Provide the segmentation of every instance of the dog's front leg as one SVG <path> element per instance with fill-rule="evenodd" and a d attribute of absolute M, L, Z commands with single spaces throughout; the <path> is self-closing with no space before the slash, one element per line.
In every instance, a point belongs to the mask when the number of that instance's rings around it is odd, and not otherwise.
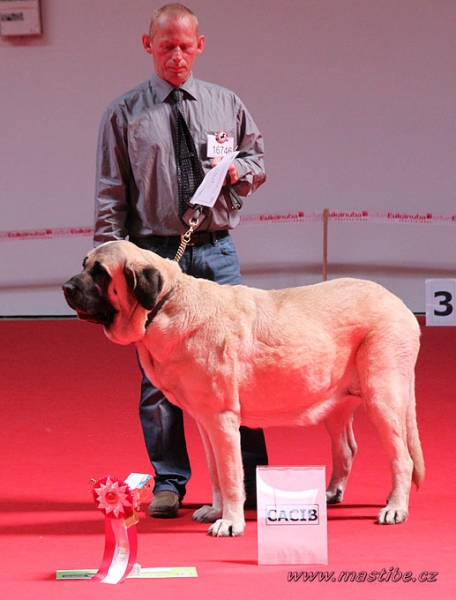
<path fill-rule="evenodd" d="M 222 502 L 222 514 L 209 529 L 208 534 L 217 537 L 228 536 L 238 536 L 243 534 L 245 527 L 244 513 L 243 509 L 245 498 L 240 436 L 239 428 L 240 424 L 237 414 L 227 411 L 214 417 L 211 422 L 204 425 L 213 456 L 216 468 L 216 478 L 213 486 L 216 492 L 219 486 Z M 216 497 L 213 502 L 218 502 Z"/>
<path fill-rule="evenodd" d="M 210 523 L 214 522 L 222 517 L 222 507 L 223 509 L 222 499 L 218 477 L 216 461 L 209 438 L 204 428 L 198 423 L 198 426 L 205 451 L 212 488 L 212 506 L 206 505 L 195 511 L 192 518 L 197 521 L 201 522 Z"/>

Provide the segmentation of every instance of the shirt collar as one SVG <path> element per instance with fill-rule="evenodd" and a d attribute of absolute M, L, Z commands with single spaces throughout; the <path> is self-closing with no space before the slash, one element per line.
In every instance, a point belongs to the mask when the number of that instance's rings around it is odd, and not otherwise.
<path fill-rule="evenodd" d="M 156 92 L 158 99 L 162 102 L 164 102 L 170 94 L 174 88 L 171 84 L 164 80 L 154 73 L 151 78 L 150 82 L 152 87 Z M 196 100 L 197 98 L 197 94 L 195 80 L 192 73 L 185 83 L 180 86 L 180 89 L 184 90 L 189 96 Z"/>

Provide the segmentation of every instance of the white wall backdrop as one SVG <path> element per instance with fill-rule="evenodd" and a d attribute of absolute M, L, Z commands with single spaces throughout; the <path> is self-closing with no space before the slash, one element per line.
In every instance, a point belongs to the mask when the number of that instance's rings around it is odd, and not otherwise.
<path fill-rule="evenodd" d="M 209 0 L 189 0 L 188 6 L 197 12 L 206 41 L 205 51 L 195 62 L 195 76 L 233 88 L 247 104 L 265 137 L 268 181 L 245 205 L 244 214 L 287 214 L 299 211 L 366 211 L 377 213 L 456 215 L 456 1 L 452 0 L 233 0 L 226 4 Z M 110 100 L 151 76 L 151 59 L 141 48 L 141 34 L 147 30 L 151 12 L 163 3 L 141 0 L 42 0 L 44 34 L 41 39 L 0 40 L 0 316 L 71 315 L 60 291 L 60 284 L 79 269 L 83 257 L 92 244 L 90 236 L 22 240 L 8 238 L 10 232 L 92 226 L 95 149 L 100 115 Z M 423 225 L 375 222 L 329 222 L 328 275 L 332 277 L 348 274 L 379 281 L 401 296 L 414 312 L 424 312 L 424 280 L 428 277 L 456 277 L 456 221 Z M 234 233 L 247 284 L 271 288 L 321 281 L 322 223 L 244 224 Z"/>

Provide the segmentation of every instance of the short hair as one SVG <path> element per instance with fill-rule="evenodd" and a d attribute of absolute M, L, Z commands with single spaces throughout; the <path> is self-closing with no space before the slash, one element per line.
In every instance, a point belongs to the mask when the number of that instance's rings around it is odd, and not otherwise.
<path fill-rule="evenodd" d="M 149 32 L 149 36 L 152 38 L 154 31 L 154 29 L 159 19 L 163 16 L 165 16 L 178 19 L 182 18 L 187 17 L 191 18 L 194 22 L 198 34 L 198 20 L 194 12 L 185 6 L 181 4 L 177 3 L 171 3 L 161 7 L 154 12 L 150 23 Z"/>

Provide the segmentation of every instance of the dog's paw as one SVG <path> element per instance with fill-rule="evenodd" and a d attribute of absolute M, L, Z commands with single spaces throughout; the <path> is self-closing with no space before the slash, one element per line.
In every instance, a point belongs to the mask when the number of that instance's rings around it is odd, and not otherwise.
<path fill-rule="evenodd" d="M 387 506 L 379 512 L 377 519 L 379 524 L 398 524 L 406 521 L 408 514 L 407 509 L 400 509 Z"/>
<path fill-rule="evenodd" d="M 205 505 L 199 509 L 195 511 L 192 517 L 193 520 L 204 523 L 213 523 L 222 516 L 222 509 L 214 508 L 213 506 Z"/>
<path fill-rule="evenodd" d="M 341 487 L 337 487 L 334 489 L 329 489 L 329 487 L 326 491 L 326 500 L 327 504 L 336 504 L 342 502 L 344 493 L 344 491 Z"/>
<path fill-rule="evenodd" d="M 219 519 L 208 529 L 208 534 L 214 537 L 231 537 L 243 535 L 245 527 L 245 522 L 234 522 L 230 520 L 224 519 Z"/>

